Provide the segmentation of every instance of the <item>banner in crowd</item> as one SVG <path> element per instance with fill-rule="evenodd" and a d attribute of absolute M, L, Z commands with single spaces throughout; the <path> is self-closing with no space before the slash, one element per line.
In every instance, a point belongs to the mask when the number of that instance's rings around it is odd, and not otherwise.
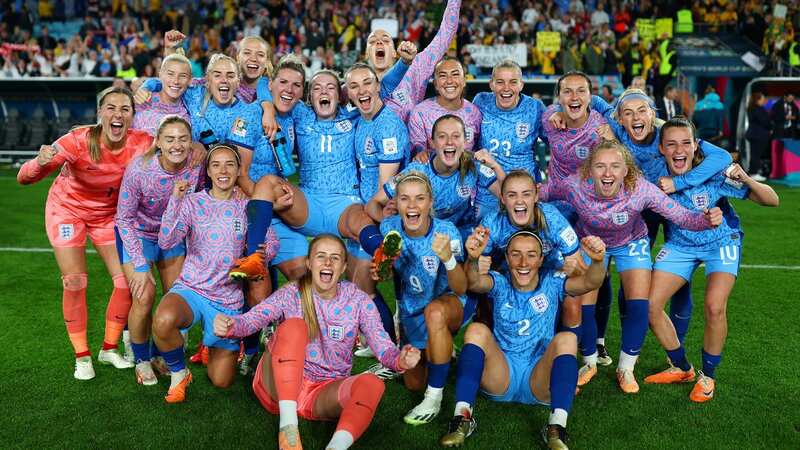
<path fill-rule="evenodd" d="M 34 45 L 30 46 L 25 44 L 1 43 L 0 46 L 0 56 L 5 56 L 15 51 L 28 51 L 37 52 L 40 50 L 38 45 Z"/>
<path fill-rule="evenodd" d="M 655 33 L 656 37 L 661 38 L 665 33 L 670 39 L 673 35 L 673 18 L 660 18 L 655 21 Z"/>
<path fill-rule="evenodd" d="M 471 44 L 466 46 L 466 49 L 470 54 L 472 58 L 479 67 L 491 67 L 505 59 L 511 59 L 522 67 L 528 66 L 527 55 L 527 48 L 524 43 L 508 45 L 481 45 Z"/>
<path fill-rule="evenodd" d="M 561 32 L 549 32 L 539 31 L 536 35 L 536 47 L 539 51 L 544 52 L 558 52 L 561 47 Z"/>
<path fill-rule="evenodd" d="M 636 19 L 636 28 L 638 32 L 639 38 L 643 41 L 649 41 L 654 40 L 656 34 L 656 30 L 655 21 L 648 19 Z"/>

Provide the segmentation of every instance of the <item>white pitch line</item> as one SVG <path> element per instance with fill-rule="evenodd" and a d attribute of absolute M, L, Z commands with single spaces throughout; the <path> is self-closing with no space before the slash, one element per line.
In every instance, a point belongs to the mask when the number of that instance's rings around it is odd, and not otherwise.
<path fill-rule="evenodd" d="M 753 264 L 742 264 L 739 268 L 750 269 L 784 270 L 800 270 L 800 266 L 767 265 Z M 53 253 L 53 248 L 30 248 L 8 247 L 0 247 L 0 252 L 30 253 Z M 87 253 L 96 253 L 95 249 L 87 249 Z"/>
<path fill-rule="evenodd" d="M 54 249 L 50 248 L 29 248 L 7 247 L 0 247 L 0 252 L 30 253 L 52 253 Z M 92 249 L 86 249 L 86 253 L 96 253 L 96 250 Z"/>

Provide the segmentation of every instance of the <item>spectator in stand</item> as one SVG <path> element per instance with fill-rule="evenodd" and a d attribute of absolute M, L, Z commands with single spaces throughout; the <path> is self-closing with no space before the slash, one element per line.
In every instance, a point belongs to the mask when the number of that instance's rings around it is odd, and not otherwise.
<path fill-rule="evenodd" d="M 723 137 L 723 113 L 724 107 L 720 100 L 720 98 L 712 86 L 706 88 L 704 98 L 696 104 L 694 113 L 692 119 L 697 129 L 697 133 L 699 138 L 721 146 L 721 141 Z"/>
<path fill-rule="evenodd" d="M 603 100 L 610 104 L 613 104 L 615 100 L 615 97 L 613 93 L 613 89 L 611 85 L 605 83 L 602 87 L 601 92 L 601 96 Z"/>
<path fill-rule="evenodd" d="M 596 10 L 592 13 L 591 18 L 591 26 L 594 28 L 599 28 L 603 25 L 610 25 L 610 18 L 608 14 L 605 10 L 605 4 L 602 0 L 598 2 Z"/>
<path fill-rule="evenodd" d="M 678 99 L 678 91 L 674 86 L 668 85 L 665 89 L 664 96 L 656 98 L 656 106 L 658 117 L 663 120 L 668 120 L 678 115 L 683 115 L 683 109 Z"/>
<path fill-rule="evenodd" d="M 770 144 L 771 124 L 769 113 L 765 107 L 767 100 L 765 96 L 760 92 L 756 91 L 751 94 L 747 106 L 748 126 L 746 134 L 746 138 L 750 147 L 748 174 L 755 180 L 761 182 L 766 181 L 766 176 L 769 172 L 765 170 L 765 165 L 761 158 L 765 155 L 769 155 Z"/>
<path fill-rule="evenodd" d="M 770 112 L 775 139 L 793 139 L 797 138 L 798 119 L 800 112 L 795 102 L 795 98 L 792 93 L 788 92 L 783 95 L 782 100 L 778 100 L 772 107 Z"/>

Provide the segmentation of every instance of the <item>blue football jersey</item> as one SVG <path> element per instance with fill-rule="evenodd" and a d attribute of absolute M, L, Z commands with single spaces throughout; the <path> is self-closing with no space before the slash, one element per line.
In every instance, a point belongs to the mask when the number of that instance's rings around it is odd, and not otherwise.
<path fill-rule="evenodd" d="M 399 284 L 396 288 L 401 321 L 422 316 L 425 307 L 434 299 L 446 293 L 450 290 L 447 277 L 447 271 L 444 266 L 431 248 L 435 233 L 449 235 L 451 251 L 458 262 L 463 262 L 464 255 L 462 242 L 459 232 L 451 222 L 434 218 L 427 234 L 420 237 L 409 237 L 404 231 L 401 218 L 396 215 L 385 218 L 379 227 L 384 235 L 391 231 L 398 231 L 402 237 L 402 252 L 393 266 L 399 280 Z"/>
<path fill-rule="evenodd" d="M 521 94 L 519 103 L 514 109 L 504 110 L 497 107 L 494 94 L 490 92 L 483 92 L 476 95 L 472 102 L 480 109 L 483 116 L 480 132 L 480 147 L 489 151 L 501 167 L 507 172 L 514 169 L 523 169 L 529 172 L 537 181 L 541 181 L 540 172 L 535 159 L 535 148 L 537 139 L 545 137 L 541 125 L 541 119 L 545 110 L 545 106 L 540 100 Z M 477 207 L 482 211 L 493 211 L 498 209 L 498 200 L 491 192 L 485 189 L 479 189 L 476 200 Z"/>
<path fill-rule="evenodd" d="M 532 361 L 542 356 L 554 335 L 559 306 L 566 294 L 565 288 L 566 276 L 563 272 L 544 270 L 540 270 L 538 285 L 534 291 L 522 292 L 514 288 L 510 280 L 504 275 L 493 271 L 489 272 L 493 280 L 493 286 L 487 296 L 492 300 L 494 324 L 493 333 L 498 344 L 505 354 L 514 357 L 528 359 Z"/>
<path fill-rule="evenodd" d="M 356 115 L 342 109 L 333 120 L 319 120 L 311 107 L 299 102 L 292 110 L 294 129 L 300 165 L 299 174 L 301 188 L 307 192 L 323 194 L 338 194 L 358 196 L 358 176 L 354 148 Z"/>
<path fill-rule="evenodd" d="M 379 188 L 378 184 L 380 179 L 379 170 L 380 164 L 400 163 L 400 168 L 407 164 L 410 156 L 410 142 L 407 128 L 400 118 L 391 110 L 383 106 L 379 112 L 370 121 L 360 117 L 356 123 L 355 140 L 355 146 L 359 169 L 360 182 L 359 183 L 361 199 L 366 203 L 371 199 Z"/>
<path fill-rule="evenodd" d="M 545 219 L 547 229 L 537 231 L 542 241 L 543 247 L 542 251 L 544 258 L 543 267 L 554 269 L 560 269 L 563 264 L 564 257 L 569 256 L 578 251 L 580 243 L 577 234 L 569 223 L 554 205 L 540 202 L 538 205 Z M 504 260 L 509 238 L 520 229 L 510 222 L 506 212 L 498 211 L 482 218 L 481 225 L 489 229 L 489 240 L 483 254 L 492 256 L 493 262 L 497 263 Z"/>
<path fill-rule="evenodd" d="M 699 250 L 710 250 L 731 243 L 741 243 L 741 231 L 738 226 L 739 221 L 732 209 L 724 217 L 723 223 L 718 227 L 700 231 L 692 231 L 683 229 L 668 220 L 666 228 L 666 241 L 672 245 Z M 749 194 L 749 188 L 742 183 L 726 177 L 723 173 L 719 173 L 705 183 L 695 187 L 690 187 L 682 191 L 671 194 L 670 197 L 688 210 L 701 211 L 715 206 L 726 197 L 745 199 Z"/>
<path fill-rule="evenodd" d="M 463 232 L 476 224 L 472 203 L 479 187 L 488 188 L 497 180 L 495 172 L 487 166 L 482 165 L 476 161 L 475 166 L 476 170 L 468 172 L 462 181 L 459 171 L 446 176 L 441 175 L 436 172 L 433 163 L 436 156 L 434 154 L 427 164 L 412 162 L 399 174 L 384 185 L 384 190 L 389 198 L 394 198 L 396 191 L 396 182 L 398 177 L 410 171 L 414 170 L 424 173 L 430 181 L 433 189 L 433 206 L 435 217 L 452 222 Z"/>

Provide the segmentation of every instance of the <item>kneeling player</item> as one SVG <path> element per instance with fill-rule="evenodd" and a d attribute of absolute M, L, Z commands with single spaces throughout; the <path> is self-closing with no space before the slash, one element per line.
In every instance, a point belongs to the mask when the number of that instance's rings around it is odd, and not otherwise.
<path fill-rule="evenodd" d="M 215 338 L 212 330 L 213 320 L 217 313 L 239 314 L 244 304 L 244 298 L 239 282 L 228 280 L 227 269 L 244 251 L 247 220 L 245 211 L 247 200 L 235 196 L 234 189 L 240 169 L 240 160 L 237 152 L 229 146 L 219 145 L 210 150 L 207 157 L 207 173 L 211 181 L 211 189 L 186 195 L 187 183 L 176 182 L 173 194 L 163 215 L 158 241 L 160 248 L 171 248 L 186 239 L 187 254 L 180 276 L 158 306 L 153 323 L 155 342 L 171 372 L 171 384 L 165 400 L 170 403 L 184 402 L 188 385 L 193 379 L 185 365 L 183 339 L 180 333 L 202 320 L 204 331 L 203 344 L 209 347 L 208 375 L 214 386 L 227 387 L 233 382 L 239 348 L 239 340 Z M 267 261 L 276 255 L 278 242 L 273 232 L 265 238 Z"/>
<path fill-rule="evenodd" d="M 455 412 L 447 433 L 440 441 L 445 447 L 460 446 L 475 429 L 476 423 L 472 415 L 476 394 L 479 387 L 487 397 L 495 401 L 551 405 L 549 424 L 543 431 L 543 437 L 549 448 L 566 449 L 566 422 L 577 384 L 577 339 L 574 333 L 566 332 L 554 333 L 558 307 L 566 295 L 576 296 L 599 288 L 605 275 L 605 245 L 601 239 L 590 235 L 581 240 L 582 251 L 591 259 L 591 266 L 581 275 L 567 278 L 563 272 L 539 271 L 543 262 L 542 241 L 534 232 L 520 230 L 509 239 L 506 255 L 510 276 L 489 270 L 492 258 L 481 255 L 487 241 L 485 234 L 480 230 L 468 238 L 466 247 L 469 257 L 467 272 L 470 291 L 486 294 L 494 303 L 494 332 L 481 323 L 473 323 L 467 329 L 457 371 Z"/>
<path fill-rule="evenodd" d="M 279 449 L 301 449 L 298 425 L 298 415 L 309 420 L 327 420 L 339 418 L 335 433 L 325 449 L 347 449 L 365 431 L 372 419 L 384 390 L 384 384 L 373 374 L 350 375 L 352 367 L 352 349 L 358 332 L 363 333 L 376 356 L 386 366 L 399 371 L 413 369 L 420 359 L 420 351 L 408 345 L 399 351 L 383 329 L 377 309 L 366 294 L 352 283 L 339 280 L 345 270 L 347 253 L 341 238 L 323 233 L 310 242 L 306 264 L 309 271 L 298 281 L 287 284 L 247 313 L 237 316 L 218 314 L 214 322 L 214 332 L 222 339 L 250 335 L 275 320 L 282 321 L 262 358 L 253 381 L 254 392 L 264 407 L 280 417 Z"/>

